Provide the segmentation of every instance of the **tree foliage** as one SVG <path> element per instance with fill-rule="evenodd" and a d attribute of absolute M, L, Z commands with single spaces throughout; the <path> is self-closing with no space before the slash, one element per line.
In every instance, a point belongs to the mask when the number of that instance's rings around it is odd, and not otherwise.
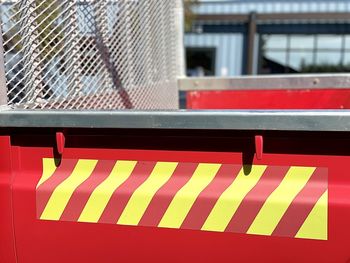
<path fill-rule="evenodd" d="M 198 0 L 184 0 L 185 19 L 185 29 L 186 31 L 190 31 L 191 27 L 192 27 L 192 23 L 195 17 L 195 15 L 193 12 L 193 7 L 198 4 Z"/>
<path fill-rule="evenodd" d="M 303 73 L 333 73 L 346 72 L 350 72 L 350 64 L 344 65 L 340 64 L 336 65 L 336 64 L 323 63 L 321 64 L 302 64 L 301 66 L 301 70 L 299 70 Z"/>

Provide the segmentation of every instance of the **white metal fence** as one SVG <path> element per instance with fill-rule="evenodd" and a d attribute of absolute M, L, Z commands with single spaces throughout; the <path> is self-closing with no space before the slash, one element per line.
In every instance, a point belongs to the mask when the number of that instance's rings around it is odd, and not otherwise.
<path fill-rule="evenodd" d="M 1 12 L 7 95 L 7 105 L 18 108 L 43 109 L 127 109 L 131 108 L 142 109 L 173 109 L 178 107 L 177 77 L 183 74 L 182 19 L 182 0 L 23 0 L 18 1 L 6 1 L 0 4 Z"/>

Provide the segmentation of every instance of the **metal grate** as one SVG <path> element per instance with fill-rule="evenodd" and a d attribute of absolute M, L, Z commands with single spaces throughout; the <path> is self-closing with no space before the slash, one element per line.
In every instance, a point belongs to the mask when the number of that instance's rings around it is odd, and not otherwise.
<path fill-rule="evenodd" d="M 6 1 L 1 4 L 1 12 L 8 105 L 16 108 L 47 109 L 173 109 L 178 107 L 177 77 L 183 74 L 182 25 L 182 0 L 34 0 L 22 0 L 18 1 Z"/>

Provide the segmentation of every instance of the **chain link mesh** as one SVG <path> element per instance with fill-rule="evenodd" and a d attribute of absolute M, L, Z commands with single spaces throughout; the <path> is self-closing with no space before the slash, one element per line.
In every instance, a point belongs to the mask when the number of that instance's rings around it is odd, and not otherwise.
<path fill-rule="evenodd" d="M 177 77 L 183 73 L 182 29 L 182 0 L 40 0 L 22 0 L 18 1 L 6 1 L 0 4 L 1 12 L 5 66 L 7 85 L 8 105 L 18 108 L 41 109 L 176 109 L 178 105 Z"/>

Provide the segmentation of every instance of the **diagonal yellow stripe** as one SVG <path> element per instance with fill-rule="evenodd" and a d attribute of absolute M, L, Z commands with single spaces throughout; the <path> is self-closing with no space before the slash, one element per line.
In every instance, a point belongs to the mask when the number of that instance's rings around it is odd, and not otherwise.
<path fill-rule="evenodd" d="M 203 225 L 202 230 L 213 231 L 224 231 L 241 203 L 245 197 L 253 187 L 257 184 L 264 172 L 267 166 L 259 165 L 253 165 L 250 174 L 246 175 L 245 176 L 243 167 L 236 178 L 230 186 L 225 190 L 216 203 L 214 207 Z"/>
<path fill-rule="evenodd" d="M 317 202 L 307 218 L 298 232 L 296 238 L 316 239 L 319 240 L 328 240 L 328 191 L 326 191 Z"/>
<path fill-rule="evenodd" d="M 296 196 L 303 188 L 307 183 L 316 168 L 310 167 L 291 167 L 284 178 L 281 183 L 267 199 L 263 206 L 256 217 L 249 229 L 247 233 L 250 234 L 267 235 L 271 235 L 274 230 L 288 208 Z"/>
<path fill-rule="evenodd" d="M 55 159 L 53 158 L 43 158 L 43 172 L 42 176 L 39 181 L 36 187 L 37 188 L 51 177 L 54 173 L 57 167 L 56 168 Z"/>
<path fill-rule="evenodd" d="M 59 185 L 56 188 L 53 192 L 40 218 L 41 219 L 55 220 L 59 220 L 69 200 L 77 187 L 87 179 L 88 179 L 91 174 L 97 163 L 97 160 L 79 160 L 74 169 L 71 175 Z"/>
<path fill-rule="evenodd" d="M 78 220 L 80 222 L 98 222 L 103 212 L 115 190 L 128 179 L 137 163 L 136 161 L 117 161 L 113 169 L 108 177 L 93 191 L 80 216 Z"/>
<path fill-rule="evenodd" d="M 192 206 L 198 196 L 210 183 L 214 178 L 216 174 L 221 166 L 221 164 L 206 164 L 202 163 L 204 164 L 199 164 L 193 175 L 189 181 L 179 190 L 173 199 L 164 215 L 159 224 L 159 227 L 179 228 L 186 217 Z"/>
<path fill-rule="evenodd" d="M 118 224 L 127 225 L 136 225 L 138 224 L 156 192 L 169 180 L 178 164 L 174 162 L 158 162 L 154 168 L 152 172 L 148 178 L 139 188 L 135 190 L 123 212 L 118 220 Z"/>

